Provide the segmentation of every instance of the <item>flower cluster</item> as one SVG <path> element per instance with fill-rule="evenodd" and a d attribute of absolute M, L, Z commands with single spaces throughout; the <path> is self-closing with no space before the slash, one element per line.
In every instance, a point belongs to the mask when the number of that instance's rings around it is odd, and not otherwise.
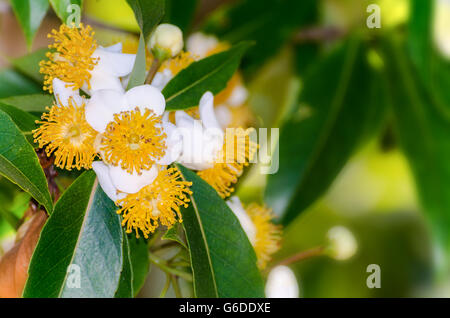
<path fill-rule="evenodd" d="M 105 47 L 96 44 L 92 30 L 89 26 L 81 25 L 77 28 L 63 25 L 48 36 L 54 40 L 46 60 L 41 62 L 41 71 L 45 77 L 44 89 L 54 94 L 56 103 L 38 120 L 39 128 L 34 131 L 35 142 L 49 155 L 55 155 L 55 165 L 62 169 L 93 169 L 103 190 L 116 204 L 126 231 L 147 238 L 160 226 L 171 227 L 182 220 L 181 208 L 189 205 L 190 185 L 172 164 L 177 162 L 193 170 L 214 188 L 224 200 L 234 192 L 233 186 L 256 152 L 257 144 L 251 137 L 253 131 L 247 128 L 250 121 L 241 110 L 248 109 L 245 104 L 248 95 L 239 74 L 235 75 L 223 92 L 214 97 L 211 92 L 205 92 L 197 106 L 185 111 L 166 112 L 166 101 L 161 91 L 170 80 L 196 60 L 227 49 L 227 45 L 200 34 L 193 35 L 187 42 L 188 51 L 182 51 L 183 44 L 182 35 L 174 26 L 160 25 L 151 38 L 147 59 L 148 64 L 159 66 L 150 83 L 126 90 L 136 57 L 137 46 L 131 40 Z M 261 206 L 251 205 L 244 209 L 238 198 L 234 197 L 227 202 L 236 215 L 254 247 L 258 258 L 258 265 L 263 268 L 277 249 L 280 237 L 280 229 L 271 223 L 272 216 L 269 210 Z M 240 128 L 228 133 L 231 127 Z M 151 66 L 146 71 L 151 74 Z"/>

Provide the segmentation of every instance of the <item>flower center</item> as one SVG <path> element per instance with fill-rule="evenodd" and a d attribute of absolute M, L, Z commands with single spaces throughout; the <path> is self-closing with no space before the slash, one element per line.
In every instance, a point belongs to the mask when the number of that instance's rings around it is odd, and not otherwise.
<path fill-rule="evenodd" d="M 103 152 L 104 160 L 115 165 L 119 165 L 130 173 L 134 171 L 138 173 L 142 170 L 149 170 L 155 162 L 164 156 L 166 150 L 165 141 L 166 136 L 163 132 L 161 118 L 148 109 L 143 114 L 137 107 L 135 110 L 114 115 L 114 121 L 107 126 L 102 142 L 101 149 Z"/>
<path fill-rule="evenodd" d="M 69 105 L 60 107 L 56 105 L 49 109 L 48 113 L 43 113 L 41 122 L 39 120 L 40 127 L 33 132 L 35 140 L 38 144 L 40 148 L 45 148 L 47 155 L 55 154 L 55 165 L 62 169 L 72 170 L 72 168 L 81 169 L 81 168 L 90 169 L 96 154 L 94 147 L 94 141 L 97 134 L 85 120 L 85 104 L 79 107 L 74 104 L 72 100 L 69 100 Z"/>
<path fill-rule="evenodd" d="M 80 89 L 85 83 L 90 90 L 90 81 L 91 75 L 90 73 L 98 62 L 98 60 L 91 57 L 97 48 L 97 44 L 93 37 L 94 33 L 90 26 L 79 25 L 79 28 L 71 27 L 63 24 L 58 31 L 54 30 L 47 36 L 54 39 L 54 44 L 49 46 L 50 51 L 46 55 L 48 59 L 40 62 L 40 71 L 44 76 L 44 89 L 53 94 L 53 88 L 52 83 L 54 78 L 58 78 L 67 83 L 67 87 L 71 87 L 75 90 Z"/>

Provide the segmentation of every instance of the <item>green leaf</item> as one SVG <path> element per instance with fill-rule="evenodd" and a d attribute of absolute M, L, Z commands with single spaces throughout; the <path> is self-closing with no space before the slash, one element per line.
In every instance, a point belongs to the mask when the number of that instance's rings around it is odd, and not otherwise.
<path fill-rule="evenodd" d="M 49 0 L 51 5 L 53 9 L 57 15 L 61 20 L 63 23 L 67 23 L 67 19 L 72 13 L 72 11 L 68 9 L 70 5 L 78 5 L 81 10 L 83 2 L 82 0 Z"/>
<path fill-rule="evenodd" d="M 34 80 L 39 84 L 43 83 L 44 77 L 40 72 L 40 67 L 39 65 L 40 61 L 48 59 L 46 57 L 47 49 L 41 49 L 34 52 L 16 59 L 12 59 L 12 65 L 19 71 L 23 74 Z"/>
<path fill-rule="evenodd" d="M 442 56 L 437 50 L 434 41 L 434 14 L 436 9 L 437 1 L 411 0 L 411 14 L 409 28 L 408 47 L 411 58 L 418 72 L 422 78 L 422 82 L 437 101 L 449 115 L 450 113 L 450 82 L 450 61 Z"/>
<path fill-rule="evenodd" d="M 49 5 L 48 0 L 10 0 L 11 5 L 18 20 L 25 35 L 28 47 L 31 47 L 34 37 L 48 9 Z"/>
<path fill-rule="evenodd" d="M 162 19 L 164 15 L 165 5 L 165 0 L 126 0 L 134 12 L 137 21 L 146 41 L 147 41 L 150 35 L 154 28 Z"/>
<path fill-rule="evenodd" d="M 123 240 L 122 245 L 122 250 L 123 264 L 121 274 L 120 273 L 119 285 L 115 294 L 115 298 L 133 298 L 135 294 L 133 288 L 133 270 L 131 260 L 131 249 L 127 235 L 124 229 L 122 231 Z"/>
<path fill-rule="evenodd" d="M 123 265 L 123 235 L 120 218 L 117 214 L 115 205 L 106 195 L 98 184 L 94 171 L 89 171 L 82 174 L 64 193 L 58 201 L 53 212 L 43 229 L 30 263 L 28 279 L 23 293 L 23 297 L 113 297 L 119 285 L 119 280 Z M 77 268 L 80 272 L 80 289 L 76 284 Z"/>
<path fill-rule="evenodd" d="M 8 105 L 0 102 L 0 110 L 7 114 L 13 121 L 25 136 L 30 144 L 33 145 L 34 139 L 32 135 L 32 131 L 37 128 L 36 124 L 35 122 L 38 118 L 29 113 L 23 111 L 13 106 Z"/>
<path fill-rule="evenodd" d="M 141 32 L 139 43 L 138 50 L 135 62 L 129 81 L 127 89 L 128 90 L 134 87 L 139 86 L 144 84 L 146 79 L 146 47 L 144 37 Z"/>
<path fill-rule="evenodd" d="M 245 57 L 242 64 L 242 68 L 247 75 L 253 72 L 266 61 L 271 57 L 277 54 L 284 44 L 293 38 L 295 32 L 299 30 L 301 26 L 313 25 L 318 22 L 318 11 L 319 1 L 315 0 L 274 0 L 270 1 L 252 0 L 246 0 L 242 1 L 236 1 L 234 5 L 224 11 L 212 16 L 207 23 L 204 29 L 206 33 L 214 33 L 219 39 L 233 44 L 242 41 L 255 41 L 255 45 L 251 49 Z"/>
<path fill-rule="evenodd" d="M 403 46 L 395 39 L 384 42 L 384 52 L 386 64 L 386 70 L 393 106 L 397 132 L 402 148 L 406 154 L 415 177 L 418 191 L 426 215 L 432 226 L 432 233 L 448 253 L 450 249 L 450 216 L 449 212 L 450 206 L 450 116 L 428 90 L 427 86 L 414 70 L 413 64 Z"/>
<path fill-rule="evenodd" d="M 48 94 L 32 94 L 30 95 L 26 95 L 14 96 L 6 98 L 0 99 L 0 103 L 12 106 L 21 109 L 22 111 L 34 113 L 42 113 L 46 111 L 46 107 L 51 107 L 53 104 L 53 96 Z"/>
<path fill-rule="evenodd" d="M 177 225 L 174 226 L 166 231 L 162 238 L 164 240 L 170 240 L 178 243 L 184 247 L 187 248 L 185 243 L 180 234 L 179 234 L 181 230 L 181 226 Z"/>
<path fill-rule="evenodd" d="M 291 221 L 324 193 L 352 154 L 369 133 L 374 133 L 375 122 L 379 124 L 384 117 L 386 104 L 383 99 L 382 88 L 377 84 L 378 78 L 369 66 L 366 51 L 358 39 L 352 39 L 310 70 L 304 80 L 304 87 L 300 97 L 300 107 L 281 128 L 279 144 L 279 170 L 274 174 L 268 176 L 268 182 L 265 194 L 266 201 L 274 210 L 283 223 L 287 224 Z"/>
<path fill-rule="evenodd" d="M 226 204 L 218 195 L 215 190 L 193 172 L 182 166 L 178 165 L 184 179 L 193 183 L 191 189 L 193 193 L 189 207 L 182 211 L 183 223 L 190 252 L 194 283 L 195 297 L 225 297 L 229 298 L 240 297 L 264 297 L 264 290 L 262 278 L 256 265 L 256 258 L 255 253 L 249 241 L 238 220 Z"/>
<path fill-rule="evenodd" d="M 17 95 L 21 95 L 37 93 L 41 92 L 42 88 L 33 81 L 21 74 L 15 71 L 7 69 L 0 72 L 0 98 L 4 98 Z"/>
<path fill-rule="evenodd" d="M 243 55 L 252 44 L 249 42 L 243 42 L 233 47 L 229 50 L 225 52 L 219 53 L 199 61 L 191 64 L 190 66 L 183 70 L 168 83 L 162 92 L 166 99 L 166 109 L 171 111 L 181 109 L 186 109 L 198 105 L 200 98 L 206 91 L 210 91 L 215 95 L 225 88 L 228 82 L 236 71 Z"/>
<path fill-rule="evenodd" d="M 198 0 L 181 0 L 183 1 L 175 0 L 165 0 L 165 13 L 164 22 L 176 25 L 185 33 L 187 32 L 192 25 L 192 23 L 198 4 Z"/>
<path fill-rule="evenodd" d="M 138 239 L 132 234 L 127 234 L 128 241 L 130 248 L 130 257 L 133 275 L 133 284 L 134 296 L 136 296 L 142 288 L 146 280 L 148 272 L 150 267 L 149 252 L 147 241 L 142 238 Z"/>
<path fill-rule="evenodd" d="M 4 176 L 27 192 L 36 199 L 36 201 L 43 205 L 48 212 L 52 213 L 52 200 L 47 185 L 47 181 L 36 154 L 34 150 L 16 125 L 7 114 L 0 110 L 0 174 Z"/>

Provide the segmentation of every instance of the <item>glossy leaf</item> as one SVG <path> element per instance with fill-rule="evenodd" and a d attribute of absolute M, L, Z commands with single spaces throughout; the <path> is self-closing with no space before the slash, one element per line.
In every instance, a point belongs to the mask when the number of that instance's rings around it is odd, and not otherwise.
<path fill-rule="evenodd" d="M 6 113 L 0 110 L 0 174 L 4 176 L 27 192 L 36 199 L 36 201 L 43 205 L 48 212 L 52 213 L 52 200 L 47 185 L 47 181 L 36 154 L 34 150 L 28 142 L 18 127 Z"/>
<path fill-rule="evenodd" d="M 181 231 L 181 226 L 177 225 L 174 226 L 166 231 L 162 238 L 164 240 L 168 240 L 173 241 L 178 243 L 182 246 L 186 248 L 187 248 L 186 245 L 179 232 Z"/>
<path fill-rule="evenodd" d="M 438 240 L 448 251 L 450 246 L 450 216 L 448 212 L 450 208 L 450 169 L 449 165 L 450 157 L 450 118 L 443 105 L 439 105 L 440 101 L 434 98 L 427 89 L 427 85 L 417 76 L 412 63 L 402 45 L 395 39 L 384 42 L 384 55 L 387 62 L 386 67 L 398 135 L 401 145 L 407 156 L 415 177 L 419 196 L 433 228 L 432 232 Z"/>
<path fill-rule="evenodd" d="M 127 89 L 128 90 L 134 87 L 139 86 L 144 84 L 146 79 L 146 47 L 144 37 L 141 32 L 139 43 L 138 50 L 136 57 L 135 63 L 130 77 Z"/>
<path fill-rule="evenodd" d="M 49 5 L 48 0 L 10 0 L 11 5 L 18 20 L 25 35 L 26 40 L 29 47 L 31 47 L 34 37 L 48 9 Z"/>
<path fill-rule="evenodd" d="M 147 242 L 142 238 L 138 239 L 132 234 L 127 235 L 130 248 L 130 257 L 133 275 L 133 286 L 134 296 L 136 296 L 142 288 L 146 280 L 148 272 L 150 267 L 149 252 Z"/>
<path fill-rule="evenodd" d="M 281 128 L 279 144 L 279 170 L 274 174 L 268 176 L 268 182 L 265 194 L 266 200 L 284 224 L 290 222 L 325 192 L 346 162 L 368 133 L 374 133 L 373 129 L 383 118 L 386 105 L 378 78 L 368 65 L 366 51 L 358 39 L 352 39 L 310 70 L 304 81 L 304 87 L 300 97 L 300 107 Z"/>
<path fill-rule="evenodd" d="M 134 12 L 136 19 L 145 39 L 148 40 L 148 38 L 154 28 L 162 19 L 164 15 L 165 7 L 165 0 L 126 0 Z"/>
<path fill-rule="evenodd" d="M 57 15 L 61 20 L 63 23 L 67 23 L 67 18 L 71 15 L 73 11 L 72 10 L 71 11 L 69 6 L 74 5 L 78 5 L 81 10 L 83 2 L 82 0 L 49 0 L 50 3 L 53 9 Z"/>
<path fill-rule="evenodd" d="M 194 282 L 194 290 L 196 297 L 264 297 L 264 289 L 262 279 L 256 264 L 256 258 L 255 253 L 249 241 L 238 220 L 226 204 L 218 195 L 215 190 L 193 172 L 182 166 L 178 166 L 185 180 L 193 182 L 191 189 L 193 193 L 189 207 L 182 211 L 183 223 L 190 252 Z"/>
<path fill-rule="evenodd" d="M 82 174 L 64 193 L 58 201 L 53 212 L 43 230 L 30 264 L 29 275 L 23 296 L 26 297 L 113 297 L 119 285 L 119 280 L 123 265 L 123 253 L 122 249 L 123 235 L 120 218 L 116 213 L 116 207 L 99 186 L 94 171 L 89 171 Z M 76 285 L 79 271 L 80 285 Z"/>
<path fill-rule="evenodd" d="M 209 57 L 193 63 L 188 67 L 183 70 L 168 83 L 162 92 L 166 99 L 167 104 L 165 109 L 169 110 L 186 109 L 198 105 L 200 98 L 206 91 L 210 91 L 215 95 L 225 88 L 228 82 L 236 71 L 244 54 L 251 45 L 249 42 L 243 42 L 233 47 L 229 50 Z"/>
<path fill-rule="evenodd" d="M 0 102 L 0 110 L 7 114 L 13 121 L 21 131 L 28 140 L 31 145 L 35 141 L 32 135 L 32 131 L 37 128 L 36 124 L 35 122 L 38 118 L 27 112 L 21 110 L 13 106 Z"/>
<path fill-rule="evenodd" d="M 6 98 L 12 96 L 20 95 L 33 94 L 41 92 L 42 88 L 36 83 L 25 76 L 15 71 L 7 69 L 0 72 L 0 98 Z"/>
<path fill-rule="evenodd" d="M 40 61 L 47 59 L 46 57 L 47 49 L 41 49 L 33 52 L 29 54 L 16 59 L 12 60 L 12 65 L 19 71 L 23 74 L 34 80 L 39 84 L 43 83 L 44 77 L 40 72 L 40 67 L 39 65 Z"/>
<path fill-rule="evenodd" d="M 53 104 L 53 96 L 46 94 L 32 94 L 30 95 L 26 95 L 14 96 L 2 99 L 0 99 L 0 103 L 4 104 L 18 108 L 23 111 L 34 113 L 42 113 L 46 111 L 46 107 L 51 107 Z"/>
<path fill-rule="evenodd" d="M 123 239 L 122 246 L 122 251 L 123 263 L 119 281 L 119 285 L 115 294 L 115 298 L 130 298 L 134 297 L 133 280 L 133 270 L 131 260 L 131 249 L 127 235 L 123 229 L 122 232 Z"/>

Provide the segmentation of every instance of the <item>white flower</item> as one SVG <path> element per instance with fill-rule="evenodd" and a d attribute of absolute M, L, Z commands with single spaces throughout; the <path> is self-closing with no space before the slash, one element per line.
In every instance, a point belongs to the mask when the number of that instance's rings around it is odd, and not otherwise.
<path fill-rule="evenodd" d="M 144 187 L 151 184 L 154 181 L 158 174 L 158 169 L 155 165 L 149 170 L 143 170 L 141 174 L 139 175 L 135 172 L 131 174 L 116 166 L 108 165 L 101 161 L 92 162 L 92 166 L 98 178 L 100 184 L 103 190 L 112 201 L 116 202 L 116 201 L 124 198 L 127 194 L 131 194 L 139 192 Z"/>
<path fill-rule="evenodd" d="M 200 32 L 198 32 L 191 35 L 187 40 L 187 45 L 186 43 L 187 50 L 196 56 L 200 59 L 205 58 L 209 52 L 215 48 L 220 43 L 216 37 L 206 35 Z"/>
<path fill-rule="evenodd" d="M 56 104 L 61 107 L 61 106 L 65 106 L 69 105 L 69 99 L 72 99 L 74 103 L 78 106 L 81 106 L 85 101 L 85 99 L 81 96 L 80 95 L 78 90 L 74 91 L 73 89 L 69 88 L 66 87 L 66 83 L 57 78 L 55 78 L 52 83 L 54 96 L 55 96 Z"/>
<path fill-rule="evenodd" d="M 99 90 L 93 94 L 86 107 L 86 120 L 94 129 L 100 133 L 104 133 L 108 124 L 114 120 L 114 115 L 122 112 L 134 110 L 137 106 L 142 113 L 147 109 L 151 110 L 155 115 L 160 116 L 164 113 L 165 107 L 165 101 L 164 97 L 159 90 L 149 85 L 136 86 L 125 93 L 114 90 Z"/>
<path fill-rule="evenodd" d="M 181 51 L 184 45 L 182 31 L 177 26 L 170 24 L 160 24 L 153 33 L 150 39 L 150 47 L 155 56 L 156 57 L 161 60 L 165 60 L 168 58 L 177 56 Z"/>
<path fill-rule="evenodd" d="M 357 242 L 353 234 L 350 230 L 345 227 L 341 226 L 335 226 L 328 231 L 327 235 L 329 242 L 328 253 L 329 251 L 330 256 L 337 260 L 346 260 L 352 257 L 356 252 L 358 247 Z"/>
<path fill-rule="evenodd" d="M 200 121 L 195 120 L 183 111 L 177 111 L 175 115 L 176 124 L 179 133 L 182 137 L 183 143 L 182 153 L 178 161 L 187 167 L 194 170 L 204 170 L 212 167 L 217 158 L 218 152 L 222 150 L 224 142 L 224 133 L 216 117 L 214 109 L 214 97 L 211 92 L 207 92 L 202 97 L 199 104 Z"/>
<path fill-rule="evenodd" d="M 266 298 L 299 298 L 299 289 L 297 281 L 295 275 L 289 267 L 285 266 L 277 266 L 271 270 L 268 276 L 265 288 Z"/>
<path fill-rule="evenodd" d="M 240 200 L 237 196 L 233 196 L 226 202 L 229 207 L 235 215 L 239 221 L 241 225 L 242 229 L 243 229 L 252 245 L 255 245 L 256 241 L 256 234 L 257 230 L 253 222 L 250 217 L 245 210 Z"/>
<path fill-rule="evenodd" d="M 120 92 L 124 91 L 120 78 L 129 75 L 132 71 L 134 66 L 136 55 L 132 54 L 126 54 L 122 53 L 122 42 L 109 47 L 101 47 L 97 48 L 92 57 L 98 59 L 98 63 L 90 73 L 91 75 L 90 84 L 91 88 L 89 89 L 85 84 L 82 89 L 87 93 L 91 95 L 96 91 L 100 90 L 109 89 L 116 90 Z"/>
<path fill-rule="evenodd" d="M 446 58 L 450 59 L 450 0 L 435 0 L 435 7 L 434 30 L 434 36 L 436 44 L 439 49 Z"/>

